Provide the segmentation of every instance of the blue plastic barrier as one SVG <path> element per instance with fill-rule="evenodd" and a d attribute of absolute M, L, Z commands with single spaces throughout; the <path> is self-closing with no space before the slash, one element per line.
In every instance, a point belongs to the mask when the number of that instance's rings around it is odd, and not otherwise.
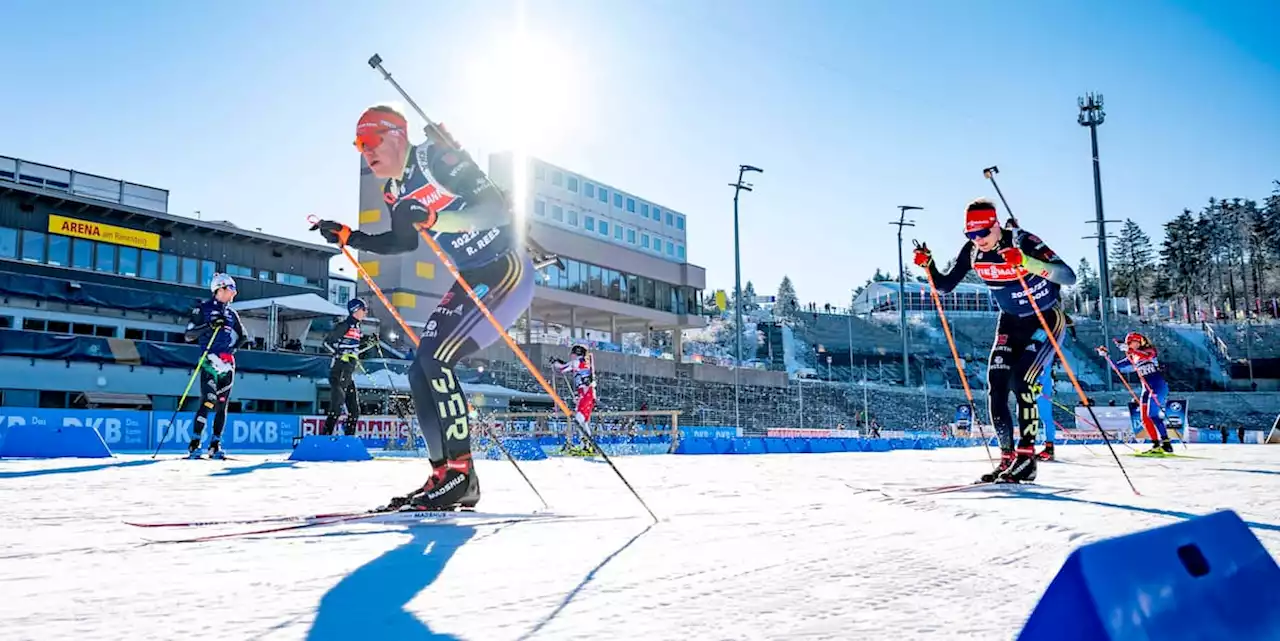
<path fill-rule="evenodd" d="M 808 440 L 810 452 L 815 453 L 828 453 L 845 452 L 845 439 L 833 438 L 813 438 Z"/>
<path fill-rule="evenodd" d="M 790 449 L 785 438 L 764 438 L 763 440 L 766 452 L 769 453 L 790 453 Z"/>
<path fill-rule="evenodd" d="M 765 453 L 765 446 L 763 438 L 736 438 L 732 440 L 732 446 L 728 453 L 737 454 L 760 454 Z"/>
<path fill-rule="evenodd" d="M 1222 512 L 1083 546 L 1070 555 L 1037 604 L 1019 636 L 1017 641 L 1188 641 L 1208 639 L 1255 641 L 1280 639 L 1280 568 L 1237 514 L 1231 511 Z"/>
<path fill-rule="evenodd" d="M 542 446 L 542 438 L 530 437 L 510 437 L 501 439 L 501 443 L 514 460 L 543 460 L 548 458 Z M 505 458 L 502 452 L 489 437 L 477 439 L 475 448 L 483 458 L 491 460 L 500 460 Z M 563 441 L 554 441 L 553 449 L 558 448 Z"/>
<path fill-rule="evenodd" d="M 783 440 L 789 452 L 794 453 L 808 453 L 811 451 L 810 446 L 810 440 L 803 438 L 785 438 Z"/>
<path fill-rule="evenodd" d="M 0 429 L 4 433 L 0 439 L 0 458 L 60 458 L 67 457 L 90 458 L 110 458 L 112 454 L 99 432 L 89 425 L 15 424 Z"/>
<path fill-rule="evenodd" d="M 288 460 L 293 461 L 320 462 L 340 462 L 373 460 L 361 439 L 354 436 L 334 436 L 308 435 L 303 437 L 301 441 L 291 454 Z"/>

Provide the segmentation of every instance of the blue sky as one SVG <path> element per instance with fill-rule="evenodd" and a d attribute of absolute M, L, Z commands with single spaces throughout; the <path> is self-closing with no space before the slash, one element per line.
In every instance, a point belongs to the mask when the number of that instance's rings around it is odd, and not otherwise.
<path fill-rule="evenodd" d="M 351 145 L 354 120 L 365 106 L 396 95 L 364 62 L 375 51 L 432 117 L 443 121 L 476 156 L 511 147 L 516 130 L 530 153 L 688 214 L 690 262 L 707 267 L 709 288 L 732 287 L 732 183 L 739 162 L 765 168 L 742 203 L 743 271 L 762 294 L 772 292 L 785 273 L 793 278 L 801 300 L 846 305 L 851 288 L 897 260 L 892 218 L 899 203 L 923 206 L 911 235 L 950 255 L 961 245 L 962 206 L 974 197 L 995 195 L 980 169 L 998 163 L 1000 184 L 1021 222 L 1073 262 L 1097 255 L 1086 220 L 1094 215 L 1088 132 L 1076 124 L 1077 97 L 1090 90 L 1104 93 L 1108 118 L 1099 131 L 1107 218 L 1133 218 L 1158 240 L 1160 223 L 1186 207 L 1198 209 L 1210 196 L 1264 198 L 1280 171 L 1280 5 L 1268 2 L 935 1 L 541 0 L 446 3 L 337 2 L 329 0 L 90 3 L 0 2 L 0 24 L 13 25 L 0 40 L 0 58 L 8 62 L 0 116 L 0 153 L 171 189 L 170 211 L 311 240 L 303 220 L 308 213 L 355 222 L 358 157 Z M 527 39 L 537 51 L 515 97 L 503 66 L 521 11 Z M 539 120 L 534 131 L 513 127 L 515 111 Z"/>

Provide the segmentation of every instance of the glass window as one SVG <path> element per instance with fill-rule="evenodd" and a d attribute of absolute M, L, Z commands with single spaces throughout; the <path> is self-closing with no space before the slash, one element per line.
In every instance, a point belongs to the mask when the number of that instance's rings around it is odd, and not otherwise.
<path fill-rule="evenodd" d="M 142 250 L 140 256 L 139 276 L 145 278 L 154 280 L 158 278 L 159 256 L 157 252 L 148 250 Z"/>
<path fill-rule="evenodd" d="M 582 291 L 582 282 L 580 265 L 577 261 L 571 260 L 566 260 L 566 281 L 567 283 L 566 288 L 570 291 L 578 292 Z"/>
<path fill-rule="evenodd" d="M 22 258 L 25 261 L 38 262 L 44 262 L 45 258 L 45 234 L 25 229 L 22 233 Z"/>
<path fill-rule="evenodd" d="M 627 294 L 625 302 L 635 305 L 640 305 L 639 279 L 637 276 L 628 274 L 626 277 L 626 290 Z"/>
<path fill-rule="evenodd" d="M 683 231 L 685 228 L 685 218 L 682 216 L 677 216 L 675 220 L 676 220 L 676 228 Z"/>
<path fill-rule="evenodd" d="M 614 238 L 618 241 L 622 241 L 624 231 L 622 226 L 615 224 L 614 227 Z"/>
<path fill-rule="evenodd" d="M 216 263 L 212 261 L 201 261 L 200 268 L 200 284 L 206 287 L 210 285 L 214 276 L 216 273 Z"/>
<path fill-rule="evenodd" d="M 555 186 L 562 186 L 564 177 L 562 172 L 558 171 L 553 171 L 551 183 Z"/>
<path fill-rule="evenodd" d="M 576 193 L 578 192 L 579 182 L 577 178 L 569 175 L 566 179 L 566 186 L 567 190 Z"/>
<path fill-rule="evenodd" d="M 118 268 L 117 272 L 122 275 L 134 277 L 138 276 L 139 249 L 130 247 L 119 247 Z"/>
<path fill-rule="evenodd" d="M 536 200 L 534 209 L 535 215 L 540 216 L 545 216 L 546 212 L 546 205 L 545 201 L 540 200 Z"/>
<path fill-rule="evenodd" d="M 686 253 L 685 246 L 677 243 L 677 250 L 676 254 L 678 259 L 682 260 L 682 261 L 686 259 Z"/>
<path fill-rule="evenodd" d="M 269 281 L 273 280 L 272 273 L 270 270 L 258 270 L 258 280 Z"/>
<path fill-rule="evenodd" d="M 236 278 L 247 278 L 252 279 L 254 273 L 252 268 L 244 266 L 232 264 L 226 264 L 226 273 Z"/>
<path fill-rule="evenodd" d="M 599 233 L 603 236 L 609 236 L 609 222 L 602 220 L 599 224 Z"/>
<path fill-rule="evenodd" d="M 646 233 L 641 233 L 641 247 L 647 249 L 650 247 L 650 236 Z"/>
<path fill-rule="evenodd" d="M 623 208 L 623 196 L 619 194 L 615 193 L 614 195 L 613 202 L 614 207 L 619 208 Z"/>
<path fill-rule="evenodd" d="M 47 263 L 51 265 L 62 266 L 66 266 L 69 264 L 70 238 L 58 235 L 49 235 Z"/>
<path fill-rule="evenodd" d="M 592 183 L 588 182 L 584 182 L 583 188 L 583 192 L 586 197 L 591 198 L 595 198 L 595 187 Z"/>
<path fill-rule="evenodd" d="M 583 228 L 589 231 L 595 231 L 595 217 L 588 215 L 584 219 Z"/>
<path fill-rule="evenodd" d="M 588 264 L 587 269 L 588 290 L 587 293 L 593 296 L 603 296 L 603 271 L 601 267 Z"/>
<path fill-rule="evenodd" d="M 562 207 L 558 205 L 552 205 L 552 216 L 553 220 L 560 222 L 564 222 L 564 212 Z"/>
<path fill-rule="evenodd" d="M 648 204 L 644 203 L 640 203 L 640 215 L 644 218 L 649 218 L 649 213 L 650 209 Z"/>
<path fill-rule="evenodd" d="M 181 283 L 191 285 L 199 284 L 198 260 L 194 258 L 189 258 L 185 257 L 181 259 L 182 266 L 181 275 Z"/>
<path fill-rule="evenodd" d="M 661 222 L 662 218 L 662 212 L 660 208 L 656 205 L 652 207 L 652 220 L 656 221 Z"/>
<path fill-rule="evenodd" d="M 598 193 L 598 197 L 599 201 L 607 204 L 609 201 L 609 194 L 607 188 L 600 187 Z"/>
<path fill-rule="evenodd" d="M 568 224 L 574 226 L 578 226 L 578 212 L 570 210 L 568 213 Z"/>
<path fill-rule="evenodd" d="M 666 241 L 666 252 L 668 256 L 674 256 L 675 254 L 674 247 L 674 243 L 670 241 Z"/>
<path fill-rule="evenodd" d="M 173 255 L 166 254 L 161 256 L 161 281 L 176 283 L 178 281 L 178 257 Z"/>
<path fill-rule="evenodd" d="M 116 246 L 104 243 L 97 243 L 95 265 L 95 269 L 101 272 L 114 273 L 116 264 Z"/>
<path fill-rule="evenodd" d="M 536 164 L 534 174 L 535 172 L 535 180 L 545 180 L 545 168 L 540 164 Z"/>
<path fill-rule="evenodd" d="M 5 258 L 16 258 L 18 246 L 18 230 L 10 228 L 0 228 L 0 257 Z"/>
<path fill-rule="evenodd" d="M 674 217 L 672 213 L 668 211 L 666 214 L 666 222 L 667 226 L 674 226 Z"/>
<path fill-rule="evenodd" d="M 632 213 L 636 213 L 636 201 L 632 198 L 627 198 L 626 203 L 626 208 L 628 212 Z"/>
<path fill-rule="evenodd" d="M 93 265 L 93 249 L 95 242 L 82 239 L 73 239 L 72 244 L 72 255 L 71 266 L 80 269 L 92 269 Z"/>
<path fill-rule="evenodd" d="M 636 230 L 629 227 L 626 231 L 626 239 L 629 244 L 635 245 L 637 241 Z"/>

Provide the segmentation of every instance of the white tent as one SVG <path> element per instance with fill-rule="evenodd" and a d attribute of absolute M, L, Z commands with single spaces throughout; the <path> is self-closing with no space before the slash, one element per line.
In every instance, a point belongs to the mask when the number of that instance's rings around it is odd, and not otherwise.
<path fill-rule="evenodd" d="M 544 393 L 533 393 L 523 392 L 497 385 L 484 383 L 469 383 L 463 382 L 462 388 L 475 404 L 482 407 L 505 406 L 512 400 L 550 402 L 550 398 Z M 408 393 L 410 389 L 407 375 L 393 372 L 385 368 L 368 372 L 358 370 L 352 379 L 358 389 L 371 390 L 384 390 Z M 327 380 L 320 385 L 327 386 Z"/>
<path fill-rule="evenodd" d="M 305 340 L 314 319 L 342 317 L 347 313 L 345 309 L 314 293 L 307 293 L 237 302 L 234 307 L 251 333 L 264 337 L 267 350 L 277 347 L 283 329 L 291 339 Z"/>

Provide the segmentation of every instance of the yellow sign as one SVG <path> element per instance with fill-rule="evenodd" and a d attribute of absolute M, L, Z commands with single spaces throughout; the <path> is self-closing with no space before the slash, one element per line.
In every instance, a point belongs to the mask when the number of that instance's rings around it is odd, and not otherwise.
<path fill-rule="evenodd" d="M 49 215 L 48 231 L 51 233 L 151 250 L 160 250 L 160 236 L 155 233 L 53 215 Z"/>

